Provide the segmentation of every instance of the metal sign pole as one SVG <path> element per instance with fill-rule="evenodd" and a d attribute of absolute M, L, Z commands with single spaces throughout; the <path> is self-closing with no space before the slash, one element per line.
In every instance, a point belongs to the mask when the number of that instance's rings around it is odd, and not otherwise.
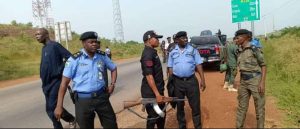
<path fill-rule="evenodd" d="M 68 47 L 68 33 L 67 22 L 65 20 L 64 24 L 65 28 L 65 32 L 66 46 L 67 50 L 69 50 Z"/>
<path fill-rule="evenodd" d="M 251 25 L 252 37 L 255 37 L 255 30 L 254 21 L 251 21 Z"/>
<path fill-rule="evenodd" d="M 242 29 L 241 28 L 241 23 L 239 21 L 238 26 L 238 30 Z"/>

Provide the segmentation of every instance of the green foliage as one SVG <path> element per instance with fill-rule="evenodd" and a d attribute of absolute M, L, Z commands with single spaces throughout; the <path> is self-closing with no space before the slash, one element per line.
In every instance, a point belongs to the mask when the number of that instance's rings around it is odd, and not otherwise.
<path fill-rule="evenodd" d="M 287 27 L 283 29 L 282 29 L 279 31 L 272 33 L 270 37 L 271 39 L 274 38 L 281 38 L 281 37 L 289 35 L 290 36 L 297 36 L 295 37 L 300 38 L 300 27 L 298 26 L 295 26 L 291 27 Z"/>
<path fill-rule="evenodd" d="M 11 21 L 11 25 L 16 26 L 17 24 L 16 20 L 12 20 L 14 21 Z"/>
<path fill-rule="evenodd" d="M 39 43 L 33 38 L 34 28 L 31 28 L 29 23 L 25 25 L 25 24 L 15 22 L 17 26 L 7 25 L 0 25 L 0 32 L 5 32 L 5 35 L 2 38 L 0 34 L 0 80 L 5 80 L 14 79 L 27 76 L 39 74 L 40 57 L 41 51 L 43 45 Z M 141 52 L 143 49 L 143 44 L 136 43 L 132 44 L 118 43 L 112 41 L 108 39 L 103 38 L 101 41 L 101 48 L 103 51 L 107 45 L 111 49 L 112 55 L 113 60 L 125 58 L 128 58 L 140 56 Z M 72 31 L 73 40 L 68 42 L 69 50 L 72 53 L 79 51 L 82 47 L 81 41 L 79 39 L 79 35 Z M 49 30 L 51 38 L 53 36 L 53 30 Z M 66 47 L 65 41 L 61 42 L 61 44 Z M 12 29 L 14 33 L 6 34 L 6 32 L 11 32 Z"/>
<path fill-rule="evenodd" d="M 134 41 L 130 40 L 132 41 L 127 41 L 126 44 L 140 44 L 138 42 Z"/>
<path fill-rule="evenodd" d="M 268 64 L 267 67 L 268 70 L 267 75 L 267 89 L 269 94 L 278 98 L 278 102 L 279 108 L 287 112 L 287 120 L 286 127 L 296 127 L 297 123 L 297 120 L 299 120 L 300 112 L 300 86 L 299 88 L 300 82 L 300 46 L 298 38 L 296 35 L 299 31 L 295 31 L 298 29 L 291 29 L 291 31 L 287 31 L 290 30 L 286 28 L 282 30 L 284 36 L 282 36 L 268 40 L 268 41 L 263 43 L 264 47 L 265 58 Z"/>

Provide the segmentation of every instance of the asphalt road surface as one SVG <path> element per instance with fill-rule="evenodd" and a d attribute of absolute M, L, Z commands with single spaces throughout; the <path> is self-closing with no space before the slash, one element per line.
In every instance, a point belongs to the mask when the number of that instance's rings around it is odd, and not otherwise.
<path fill-rule="evenodd" d="M 0 128 L 53 128 L 52 124 L 45 111 L 45 99 L 41 88 L 41 84 L 40 80 L 26 83 L 11 87 L 4 88 L 0 89 L 0 103 L 1 101 L 0 110 Z M 123 109 L 123 100 L 136 100 L 140 95 L 140 87 L 142 78 L 140 64 L 138 59 L 133 59 L 135 60 L 125 61 L 117 64 L 118 68 L 118 75 L 117 84 L 114 92 L 110 99 L 116 113 Z M 68 110 L 74 115 L 74 107 L 68 94 L 66 95 L 64 103 L 64 107 Z M 63 125 L 65 126 L 68 124 L 63 122 Z"/>

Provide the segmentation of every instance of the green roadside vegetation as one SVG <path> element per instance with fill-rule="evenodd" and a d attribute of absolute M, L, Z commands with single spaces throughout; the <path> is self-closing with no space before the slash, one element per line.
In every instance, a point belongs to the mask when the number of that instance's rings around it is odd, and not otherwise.
<path fill-rule="evenodd" d="M 300 126 L 298 122 L 300 119 L 300 27 L 288 27 L 290 28 L 285 28 L 271 35 L 269 40 L 268 40 L 263 43 L 263 47 L 265 58 L 268 64 L 267 65 L 267 93 L 277 98 L 277 102 L 278 108 L 284 111 L 286 115 L 284 123 L 283 121 L 284 127 L 296 128 Z"/>
<path fill-rule="evenodd" d="M 31 23 L 24 24 L 15 22 L 17 21 L 12 21 L 10 25 L 4 24 L 0 24 L 0 80 L 9 80 L 34 75 L 38 75 L 39 73 L 40 58 L 41 50 L 43 45 L 37 42 L 34 37 L 34 33 L 37 28 L 33 28 Z M 112 51 L 112 56 L 113 60 L 123 59 L 136 57 L 140 56 L 143 49 L 144 45 L 135 41 L 129 41 L 125 43 L 116 42 L 116 41 L 103 38 L 101 40 L 101 49 L 104 50 L 107 45 Z M 69 42 L 69 50 L 72 54 L 78 51 L 83 47 L 79 39 L 79 34 L 72 32 L 73 40 Z M 54 39 L 53 31 L 50 31 L 50 36 Z M 62 45 L 67 46 L 63 40 Z"/>

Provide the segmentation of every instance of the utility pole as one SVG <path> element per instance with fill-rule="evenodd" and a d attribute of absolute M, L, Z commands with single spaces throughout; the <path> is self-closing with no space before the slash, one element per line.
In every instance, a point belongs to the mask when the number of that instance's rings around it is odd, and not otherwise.
<path fill-rule="evenodd" d="M 272 19 L 273 23 L 273 33 L 275 30 L 275 23 L 274 14 L 273 16 L 273 21 Z"/>
<path fill-rule="evenodd" d="M 264 37 L 267 38 L 267 33 L 266 20 L 265 16 L 267 16 L 265 15 L 261 17 L 263 18 L 264 31 Z"/>
<path fill-rule="evenodd" d="M 124 35 L 122 22 L 121 13 L 120 7 L 119 0 L 112 0 L 113 4 L 113 15 L 114 27 L 115 39 L 119 41 L 124 42 Z"/>

